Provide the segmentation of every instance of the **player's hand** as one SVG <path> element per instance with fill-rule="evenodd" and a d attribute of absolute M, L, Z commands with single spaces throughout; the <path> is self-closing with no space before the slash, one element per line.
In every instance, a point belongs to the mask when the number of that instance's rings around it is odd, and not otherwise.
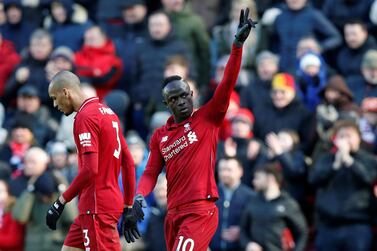
<path fill-rule="evenodd" d="M 49 228 L 53 230 L 56 230 L 56 224 L 64 209 L 64 207 L 65 205 L 60 202 L 59 197 L 50 207 L 46 215 L 46 223 Z"/>
<path fill-rule="evenodd" d="M 142 209 L 147 207 L 147 204 L 144 197 L 140 194 L 137 194 L 134 198 L 133 210 L 136 217 L 138 221 L 144 220 L 144 213 Z"/>
<path fill-rule="evenodd" d="M 249 17 L 249 10 L 247 7 L 245 12 L 243 8 L 240 13 L 240 17 L 238 26 L 237 31 L 235 35 L 235 39 L 234 43 L 239 47 L 241 47 L 247 38 L 250 32 L 251 28 L 255 28 L 257 23 L 250 18 Z"/>
<path fill-rule="evenodd" d="M 134 212 L 133 208 L 125 208 L 123 212 L 123 218 L 122 231 L 127 243 L 134 242 L 135 242 L 135 239 L 139 239 L 141 235 L 140 234 L 137 227 L 137 219 L 134 213 Z"/>

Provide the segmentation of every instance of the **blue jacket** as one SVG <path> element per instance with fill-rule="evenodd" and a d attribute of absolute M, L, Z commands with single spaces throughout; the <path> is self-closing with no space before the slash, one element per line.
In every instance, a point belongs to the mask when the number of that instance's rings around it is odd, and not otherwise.
<path fill-rule="evenodd" d="M 245 185 L 241 183 L 238 188 L 234 191 L 230 202 L 226 202 L 224 196 L 224 187 L 221 185 L 219 185 L 219 198 L 216 202 L 219 212 L 219 221 L 217 229 L 214 235 L 210 244 L 211 251 L 217 251 L 224 250 L 229 251 L 234 250 L 232 251 L 240 250 L 240 246 L 238 241 L 234 242 L 229 242 L 222 240 L 221 235 L 222 230 L 231 226 L 240 226 L 240 219 L 242 215 L 243 211 L 250 199 L 254 194 L 254 193 L 250 188 Z M 229 204 L 229 206 L 226 205 Z"/>
<path fill-rule="evenodd" d="M 291 10 L 287 7 L 283 8 L 282 12 L 276 19 L 274 25 L 274 29 L 278 39 L 278 52 L 280 55 L 280 65 L 281 71 L 287 71 L 291 73 L 294 71 L 296 64 L 296 49 L 298 41 L 305 36 L 314 36 L 319 40 L 320 44 L 324 51 L 334 48 L 341 44 L 342 39 L 339 33 L 333 24 L 320 12 L 309 6 L 305 6 L 303 9 L 296 11 Z"/>

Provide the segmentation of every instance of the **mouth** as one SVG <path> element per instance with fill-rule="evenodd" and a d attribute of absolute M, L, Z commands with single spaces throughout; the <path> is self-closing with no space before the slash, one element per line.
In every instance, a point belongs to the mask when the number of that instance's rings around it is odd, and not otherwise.
<path fill-rule="evenodd" d="M 180 113 L 187 113 L 188 112 L 188 108 L 187 107 L 183 107 L 185 108 L 181 108 L 180 111 L 179 109 Z"/>

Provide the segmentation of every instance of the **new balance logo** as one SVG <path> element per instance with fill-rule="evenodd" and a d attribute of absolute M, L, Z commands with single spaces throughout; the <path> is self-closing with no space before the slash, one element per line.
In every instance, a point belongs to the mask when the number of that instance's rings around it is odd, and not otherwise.
<path fill-rule="evenodd" d="M 164 136 L 163 138 L 162 136 L 161 143 L 163 142 L 166 142 L 168 140 L 168 136 Z"/>
<path fill-rule="evenodd" d="M 187 134 L 190 145 L 191 144 L 195 142 L 196 141 L 198 141 L 198 139 L 195 132 L 191 131 Z"/>
<path fill-rule="evenodd" d="M 79 137 L 80 143 L 83 147 L 87 146 L 91 146 L 91 134 L 87 132 L 85 133 L 83 133 L 79 134 Z"/>

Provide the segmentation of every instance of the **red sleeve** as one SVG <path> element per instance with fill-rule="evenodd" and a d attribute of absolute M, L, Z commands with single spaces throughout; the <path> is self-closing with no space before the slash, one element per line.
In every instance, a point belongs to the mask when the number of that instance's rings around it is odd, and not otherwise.
<path fill-rule="evenodd" d="M 93 115 L 91 116 L 88 114 L 86 114 L 81 117 L 76 126 L 77 127 L 77 131 L 75 135 L 77 138 L 79 143 L 77 144 L 78 152 L 82 154 L 87 153 L 94 152 L 98 152 L 99 146 L 100 124 L 100 122 L 97 115 Z"/>
<path fill-rule="evenodd" d="M 82 162 L 81 160 L 82 166 L 79 171 L 77 176 L 74 179 L 68 188 L 63 194 L 63 197 L 66 201 L 67 202 L 71 201 L 74 197 L 76 197 L 81 190 L 89 185 L 95 178 L 98 172 L 98 153 L 96 152 L 92 152 L 90 153 L 86 153 L 82 155 L 81 154 Z"/>
<path fill-rule="evenodd" d="M 121 137 L 122 151 L 122 179 L 124 195 L 124 204 L 127 206 L 131 206 L 133 203 L 133 199 L 135 195 L 136 182 L 135 167 L 133 159 L 126 143 L 123 137 Z"/>
<path fill-rule="evenodd" d="M 157 133 L 155 132 L 152 137 L 150 143 L 150 153 L 146 168 L 141 177 L 138 186 L 136 194 L 140 194 L 144 196 L 150 195 L 148 194 L 152 192 L 156 183 L 158 177 L 161 172 L 164 165 L 164 161 L 162 156 L 160 153 L 159 148 L 159 144 L 157 138 Z"/>
<path fill-rule="evenodd" d="M 223 78 L 221 82 L 217 87 L 213 96 L 211 99 L 202 109 L 206 114 L 206 118 L 210 121 L 219 126 L 224 118 L 228 108 L 231 94 L 237 81 L 238 76 L 240 69 L 242 58 L 242 47 L 238 47 L 233 44 L 231 53 L 225 69 Z"/>
<path fill-rule="evenodd" d="M 17 247 L 19 247 L 21 242 L 22 244 L 24 240 L 25 229 L 25 225 L 19 223 L 12 218 L 10 211 L 3 216 L 4 221 L 6 221 L 8 225 L 7 228 L 6 226 L 7 231 L 1 231 L 0 238 L 0 251 L 3 247 L 5 249 L 9 249 Z"/>

